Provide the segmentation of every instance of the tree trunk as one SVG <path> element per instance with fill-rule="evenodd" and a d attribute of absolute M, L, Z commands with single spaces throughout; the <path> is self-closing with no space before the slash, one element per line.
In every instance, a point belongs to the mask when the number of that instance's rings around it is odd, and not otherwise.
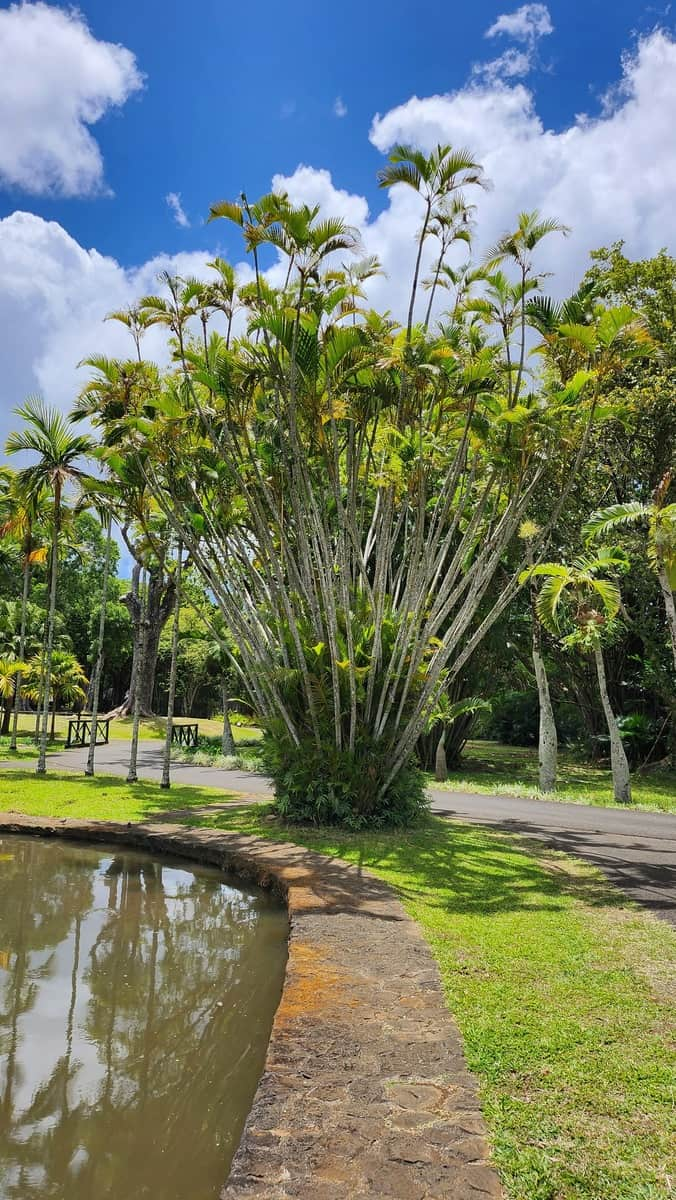
<path fill-rule="evenodd" d="M 7 697 L 4 702 L 3 711 L 2 724 L 0 730 L 0 735 L 4 737 L 8 735 L 10 729 L 10 725 L 12 710 L 12 705 L 11 698 Z"/>
<path fill-rule="evenodd" d="M 676 608 L 674 600 L 674 594 L 671 588 L 669 578 L 664 565 L 660 563 L 658 570 L 658 577 L 660 586 L 663 596 L 671 642 L 674 661 L 674 667 L 676 671 Z"/>
<path fill-rule="evenodd" d="M 172 735 L 176 688 L 179 632 L 179 625 L 181 594 L 181 583 L 183 544 L 179 541 L 178 546 L 174 594 L 174 613 L 167 709 L 165 741 L 161 787 L 169 789 L 170 785 L 170 770 Z"/>
<path fill-rule="evenodd" d="M 91 710 L 91 728 L 87 762 L 85 768 L 85 775 L 90 777 L 94 775 L 99 700 L 103 661 L 105 628 L 107 612 L 107 603 L 112 541 L 112 520 L 109 516 L 107 527 L 106 543 L 102 587 L 100 616 L 96 655 L 93 676 L 93 684 Z"/>
<path fill-rule="evenodd" d="M 439 782 L 445 782 L 448 777 L 448 773 L 445 746 L 445 731 L 443 727 L 436 750 L 435 761 L 435 780 Z"/>
<path fill-rule="evenodd" d="M 137 757 L 141 715 L 141 689 L 137 684 L 133 714 L 132 735 L 129 766 L 127 778 L 128 783 L 137 783 Z M 140 627 L 141 633 L 140 650 L 137 669 L 137 677 L 142 679 L 145 663 L 146 627 L 144 596 L 141 596 L 141 618 Z"/>
<path fill-rule="evenodd" d="M 134 638 L 134 652 L 129 690 L 122 704 L 108 715 L 112 717 L 126 716 L 135 710 L 137 690 L 140 695 L 141 714 L 150 717 L 153 712 L 153 697 L 160 636 L 172 612 L 174 603 L 174 580 L 162 571 L 154 570 L 149 573 L 145 604 L 139 599 L 138 582 L 142 567 L 137 562 L 132 577 L 132 590 L 120 599 L 130 613 Z M 139 668 L 143 659 L 143 669 Z"/>
<path fill-rule="evenodd" d="M 31 568 L 29 551 L 25 555 L 23 575 L 23 586 L 21 616 L 19 656 L 21 662 L 25 661 L 27 609 L 30 587 Z M 22 675 L 20 671 L 16 675 L 10 748 L 15 751 L 17 747 L 17 741 L 18 721 L 21 698 Z"/>
<path fill-rule="evenodd" d="M 51 685 L 51 672 L 53 651 L 58 572 L 58 556 L 61 510 L 61 487 L 58 477 L 54 486 L 54 508 L 52 542 L 51 569 L 45 662 L 43 711 L 42 712 L 38 762 L 36 771 L 38 775 L 46 774 L 46 753 Z"/>
<path fill-rule="evenodd" d="M 222 746 L 221 747 L 223 756 L 234 756 L 236 753 L 234 738 L 230 722 L 229 711 L 229 707 L 228 684 L 225 678 L 221 685 L 223 712 Z"/>
<path fill-rule="evenodd" d="M 557 732 L 545 664 L 541 650 L 541 625 L 534 610 L 532 616 L 532 656 L 538 692 L 539 710 L 538 760 L 539 766 L 539 790 L 546 793 L 555 791 L 556 782 L 558 743 Z"/>
<path fill-rule="evenodd" d="M 610 738 L 611 766 L 613 779 L 614 797 L 617 802 L 624 804 L 632 803 L 629 765 L 622 741 L 617 720 L 609 700 L 602 649 L 598 648 L 594 651 L 600 694 Z"/>

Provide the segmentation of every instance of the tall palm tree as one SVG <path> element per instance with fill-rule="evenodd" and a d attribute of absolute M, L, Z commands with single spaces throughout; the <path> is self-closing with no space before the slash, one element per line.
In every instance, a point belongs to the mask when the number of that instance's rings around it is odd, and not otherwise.
<path fill-rule="evenodd" d="M 615 801 L 625 804 L 631 803 L 631 791 L 629 765 L 622 741 L 619 724 L 609 698 L 602 647 L 621 608 L 620 590 L 616 580 L 602 576 L 610 571 L 627 568 L 628 561 L 622 551 L 601 547 L 596 558 L 580 557 L 571 564 L 542 563 L 525 572 L 525 576 L 544 576 L 545 580 L 537 600 L 537 613 L 542 623 L 554 633 L 561 637 L 561 608 L 564 601 L 572 633 L 562 639 L 567 646 L 576 646 L 594 654 L 600 696 L 609 735 L 612 773 Z"/>
<path fill-rule="evenodd" d="M 583 534 L 588 540 L 601 538 L 622 526 L 645 521 L 648 528 L 647 553 L 649 561 L 657 575 L 664 602 L 674 661 L 676 669 L 676 610 L 674 599 L 676 588 L 676 503 L 666 503 L 672 479 L 672 472 L 667 472 L 655 490 L 651 502 L 630 501 L 623 504 L 616 504 L 593 513 L 583 528 Z"/>
<path fill-rule="evenodd" d="M 0 698 L 3 703 L 3 734 L 11 712 L 11 701 L 16 691 L 18 678 L 26 669 L 26 663 L 18 660 L 0 656 Z"/>
<path fill-rule="evenodd" d="M 106 537 L 99 622 L 92 686 L 91 728 L 87 762 L 84 773 L 90 777 L 94 775 L 98 716 L 102 672 L 110 570 L 113 536 L 113 512 L 110 496 L 106 503 L 99 489 L 99 494 L 95 498 L 95 502 L 100 511 L 99 515 L 106 528 Z"/>
<path fill-rule="evenodd" d="M 43 689 L 47 697 L 51 699 L 51 740 L 55 737 L 56 714 L 59 701 L 64 701 L 71 705 L 81 705 L 86 701 L 87 676 L 77 659 L 70 651 L 54 649 L 51 660 L 51 667 L 48 686 Z M 26 694 L 32 699 L 39 699 L 43 685 L 44 671 L 41 656 L 37 656 L 28 662 L 26 673 Z"/>
<path fill-rule="evenodd" d="M 450 202 L 441 205 L 430 221 L 429 228 L 430 235 L 436 238 L 439 244 L 439 252 L 429 284 L 429 299 L 423 327 L 428 330 L 435 295 L 448 251 L 456 242 L 464 242 L 469 248 L 472 238 L 472 222 L 471 218 L 476 206 L 468 205 L 464 197 L 460 193 L 451 197 Z M 424 281 L 422 286 L 426 286 L 428 281 Z"/>
<path fill-rule="evenodd" d="M 538 211 L 519 213 L 516 230 L 502 236 L 495 245 L 488 251 L 487 258 L 493 268 L 509 261 L 518 268 L 520 287 L 520 343 L 518 369 L 513 391 L 514 404 L 519 398 L 524 368 L 526 341 L 527 307 L 526 297 L 529 290 L 528 284 L 540 285 L 538 277 L 533 275 L 533 252 L 545 236 L 556 232 L 568 236 L 569 228 L 555 219 L 541 217 Z"/>
<path fill-rule="evenodd" d="M 23 662 L 26 656 L 27 617 L 33 567 L 45 564 L 47 552 L 38 531 L 45 523 L 47 514 L 45 504 L 46 492 L 26 494 L 18 485 L 14 475 L 3 497 L 2 510 L 3 522 L 0 528 L 0 539 L 8 535 L 19 541 L 22 557 L 22 593 L 18 658 Z M 18 722 L 21 698 L 22 671 L 18 670 L 16 678 L 10 745 L 10 749 L 17 750 Z"/>
<path fill-rule="evenodd" d="M 389 154 L 389 164 L 378 172 L 379 187 L 388 188 L 401 183 L 415 190 L 424 201 L 423 221 L 418 240 L 406 329 L 408 341 L 411 337 L 423 248 L 430 229 L 430 223 L 453 193 L 472 185 L 485 186 L 483 171 L 468 149 L 454 149 L 449 145 L 439 145 L 428 155 L 413 146 L 398 143 Z"/>
<path fill-rule="evenodd" d="M 167 709 L 166 730 L 161 788 L 170 788 L 170 770 L 173 723 L 177 677 L 178 649 L 180 626 L 181 585 L 183 550 L 183 542 L 179 539 L 175 571 L 175 594 L 172 637 Z"/>
<path fill-rule="evenodd" d="M 64 490 L 71 484 L 80 486 L 88 477 L 80 464 L 82 458 L 92 451 L 92 442 L 88 436 L 74 433 L 67 419 L 56 409 L 47 407 L 39 397 L 31 397 L 15 412 L 25 423 L 24 428 L 11 434 L 6 445 L 7 454 L 26 452 L 37 456 L 38 461 L 17 471 L 17 481 L 28 497 L 36 497 L 46 488 L 52 493 L 53 507 L 49 593 L 44 672 L 46 682 L 42 713 L 37 774 L 45 774 L 52 659 L 54 647 L 54 632 L 57 592 L 59 554 Z"/>
<path fill-rule="evenodd" d="M 554 792 L 556 783 L 558 750 L 558 736 L 545 662 L 542 650 L 542 625 L 538 614 L 536 589 L 531 573 L 530 586 L 531 618 L 531 654 L 538 695 L 539 718 L 538 727 L 538 742 L 539 790 L 545 793 Z M 519 531 L 520 536 L 526 543 L 526 550 L 529 563 L 533 565 L 532 541 L 541 531 L 533 521 L 524 521 Z"/>

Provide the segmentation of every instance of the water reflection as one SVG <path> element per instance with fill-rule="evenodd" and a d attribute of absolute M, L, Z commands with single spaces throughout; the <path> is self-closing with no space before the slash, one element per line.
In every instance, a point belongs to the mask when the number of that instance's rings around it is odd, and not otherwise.
<path fill-rule="evenodd" d="M 265 894 L 225 882 L 217 872 L 153 860 L 141 854 L 26 838 L 2 837 L 0 845 L 0 1200 L 91 1200 L 96 1197 L 210 1200 L 219 1194 L 261 1071 L 272 1019 L 279 998 L 286 955 L 286 913 Z"/>

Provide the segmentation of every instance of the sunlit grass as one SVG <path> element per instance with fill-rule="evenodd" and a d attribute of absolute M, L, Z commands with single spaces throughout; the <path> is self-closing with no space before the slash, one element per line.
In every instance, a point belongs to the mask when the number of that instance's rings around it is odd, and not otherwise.
<path fill-rule="evenodd" d="M 459 768 L 450 772 L 447 784 L 437 784 L 430 775 L 430 785 L 451 790 L 484 792 L 533 797 L 543 797 L 538 790 L 538 763 L 536 749 L 510 746 L 488 741 L 474 741 L 467 744 Z M 601 806 L 615 806 L 609 766 L 586 763 L 565 751 L 560 754 L 556 796 L 545 798 L 580 803 L 589 803 Z M 634 772 L 632 776 L 633 807 L 669 812 L 676 811 L 676 772 L 659 768 L 644 772 Z"/>
<path fill-rule="evenodd" d="M 174 787 L 168 794 L 149 782 L 128 787 L 113 779 L 63 776 L 38 780 L 22 772 L 0 773 L 0 807 L 33 814 L 132 821 L 170 816 L 183 822 L 296 842 L 371 870 L 396 889 L 409 913 L 419 922 L 437 959 L 448 1003 L 461 1029 L 470 1066 L 478 1076 L 495 1159 L 509 1200 L 668 1200 L 676 1171 L 673 1030 L 676 936 L 670 927 L 633 906 L 592 868 L 501 834 L 432 817 L 408 834 L 348 835 L 329 830 L 297 830 L 279 824 L 265 805 L 230 804 L 234 798 L 205 789 Z"/>

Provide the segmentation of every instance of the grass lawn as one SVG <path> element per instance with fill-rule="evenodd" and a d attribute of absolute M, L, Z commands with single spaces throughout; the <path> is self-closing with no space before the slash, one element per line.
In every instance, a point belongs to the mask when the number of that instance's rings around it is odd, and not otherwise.
<path fill-rule="evenodd" d="M 18 732 L 21 740 L 16 753 L 9 752 L 9 738 L 0 737 L 0 759 L 35 758 L 36 754 L 33 738 L 34 732 L 35 718 L 25 715 L 20 718 Z M 140 728 L 140 740 L 164 740 L 166 724 L 162 718 L 158 718 L 142 720 Z M 132 718 L 119 718 L 111 722 L 109 731 L 111 740 L 130 740 L 132 732 Z M 49 743 L 49 748 L 54 751 L 63 748 L 68 729 L 69 716 L 56 714 L 56 740 Z M 222 729 L 222 719 L 200 719 L 198 721 L 200 734 L 213 737 L 220 736 Z M 234 742 L 248 742 L 258 739 L 262 736 L 259 729 L 250 726 L 242 727 L 233 727 Z M 177 724 L 190 719 L 178 716 Z"/>
<path fill-rule="evenodd" d="M 0 772 L 0 808 L 44 815 L 125 820 L 157 819 L 170 808 L 196 810 L 181 820 L 297 842 L 372 870 L 396 889 L 408 911 L 420 923 L 439 965 L 448 1001 L 463 1034 L 469 1063 L 479 1079 L 495 1157 L 509 1200 L 668 1200 L 676 1177 L 673 1032 L 676 936 L 672 928 L 630 905 L 590 867 L 504 835 L 431 817 L 409 834 L 347 835 L 329 830 L 293 830 L 278 824 L 264 805 L 207 809 L 217 795 L 204 789 L 173 788 L 169 795 L 150 782 L 130 788 L 107 778 L 46 777 Z"/>
<path fill-rule="evenodd" d="M 538 790 L 538 767 L 537 750 L 533 748 L 510 746 L 488 741 L 469 741 L 465 749 L 460 767 L 449 772 L 448 784 L 436 784 L 430 775 L 430 785 L 451 790 L 498 793 L 537 797 L 543 796 Z M 609 767 L 584 762 L 565 750 L 559 756 L 558 790 L 555 796 L 546 798 L 620 808 L 613 800 L 612 783 Z M 669 812 L 676 811 L 676 772 L 660 769 L 632 774 L 633 807 Z"/>

